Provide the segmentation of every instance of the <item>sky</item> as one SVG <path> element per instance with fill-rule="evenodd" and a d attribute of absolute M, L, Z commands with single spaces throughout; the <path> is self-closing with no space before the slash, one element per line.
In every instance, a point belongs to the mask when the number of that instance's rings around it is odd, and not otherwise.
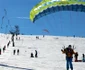
<path fill-rule="evenodd" d="M 29 18 L 30 12 L 34 6 L 40 2 L 42 0 L 0 0 L 0 27 L 2 26 L 2 28 L 0 28 L 0 34 L 1 33 L 9 33 L 10 30 L 13 30 L 15 25 L 18 25 L 20 29 L 20 34 L 24 34 L 27 35 L 31 34 L 36 35 L 48 35 L 63 36 L 74 36 L 72 35 L 79 36 L 85 36 L 85 18 L 84 20 L 85 16 L 85 13 L 83 12 L 66 11 L 61 11 L 54 13 L 48 15 L 41 18 L 37 20 L 36 21 L 35 23 L 31 22 L 31 20 Z M 3 20 L 2 21 L 3 16 L 5 16 Z M 9 24 L 8 22 L 9 19 Z M 48 31 L 43 31 L 46 30 Z"/>

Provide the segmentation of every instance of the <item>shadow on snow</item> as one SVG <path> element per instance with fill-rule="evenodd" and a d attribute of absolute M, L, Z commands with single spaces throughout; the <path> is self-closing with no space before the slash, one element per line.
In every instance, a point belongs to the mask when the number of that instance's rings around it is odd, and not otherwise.
<path fill-rule="evenodd" d="M 19 67 L 11 66 L 3 64 L 0 64 L 0 66 L 11 68 L 19 69 L 24 70 L 33 70 L 35 69 L 31 69 Z"/>

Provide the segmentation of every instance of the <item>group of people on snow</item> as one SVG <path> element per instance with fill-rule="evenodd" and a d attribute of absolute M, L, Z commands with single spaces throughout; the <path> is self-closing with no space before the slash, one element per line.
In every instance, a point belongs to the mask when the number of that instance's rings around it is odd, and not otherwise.
<path fill-rule="evenodd" d="M 35 54 L 31 53 L 30 57 L 33 58 L 35 57 L 36 59 L 38 57 L 38 53 L 36 49 L 35 51 Z"/>
<path fill-rule="evenodd" d="M 72 70 L 73 70 L 73 64 L 72 63 L 73 55 L 74 53 L 75 61 L 75 62 L 82 61 L 84 62 L 85 60 L 85 55 L 83 54 L 82 53 L 83 57 L 82 60 L 78 60 L 78 52 L 75 52 L 71 45 L 70 44 L 67 48 L 61 49 L 62 53 L 64 53 L 66 56 L 66 69 L 69 70 L 69 66 L 71 69 Z"/>
<path fill-rule="evenodd" d="M 20 50 L 19 49 L 15 50 L 14 48 L 13 53 L 14 56 L 17 52 L 17 55 L 19 55 Z"/>
<path fill-rule="evenodd" d="M 2 49 L 0 47 L 0 54 L 1 56 L 2 52 L 4 53 L 7 47 L 8 48 L 10 44 L 10 40 L 7 44 L 8 45 L 4 45 Z"/>

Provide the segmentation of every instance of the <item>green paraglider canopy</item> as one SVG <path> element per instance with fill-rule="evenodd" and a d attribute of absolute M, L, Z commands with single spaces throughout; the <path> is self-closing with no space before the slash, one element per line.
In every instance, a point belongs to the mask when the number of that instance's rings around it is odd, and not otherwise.
<path fill-rule="evenodd" d="M 85 12 L 85 0 L 43 0 L 35 6 L 33 8 L 30 12 L 30 19 L 32 22 L 36 22 L 35 21 L 43 16 L 47 15 L 51 13 L 62 11 L 76 11 Z"/>

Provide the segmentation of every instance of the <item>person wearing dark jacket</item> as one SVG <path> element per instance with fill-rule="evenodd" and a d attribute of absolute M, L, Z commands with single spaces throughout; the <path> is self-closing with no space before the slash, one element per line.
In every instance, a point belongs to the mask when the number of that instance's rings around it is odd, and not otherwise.
<path fill-rule="evenodd" d="M 0 56 L 1 54 L 1 47 L 0 49 Z"/>
<path fill-rule="evenodd" d="M 34 56 L 32 52 L 30 57 L 33 58 L 34 58 Z"/>
<path fill-rule="evenodd" d="M 61 48 L 61 50 L 65 55 L 66 53 L 66 69 L 69 70 L 69 65 L 71 69 L 72 70 L 73 70 L 73 66 L 72 62 L 73 54 L 75 54 L 74 50 L 70 47 L 72 46 L 70 44 L 68 47 L 63 50 Z"/>
<path fill-rule="evenodd" d="M 16 51 L 14 48 L 13 53 L 14 56 L 16 52 Z"/>
<path fill-rule="evenodd" d="M 38 53 L 36 49 L 35 51 L 35 57 L 37 58 L 38 57 Z"/>
<path fill-rule="evenodd" d="M 82 54 L 82 61 L 85 62 L 85 54 Z"/>
<path fill-rule="evenodd" d="M 76 52 L 74 58 L 75 56 L 75 62 L 78 62 L 78 52 Z"/>
<path fill-rule="evenodd" d="M 17 49 L 17 55 L 19 55 L 19 49 Z"/>

